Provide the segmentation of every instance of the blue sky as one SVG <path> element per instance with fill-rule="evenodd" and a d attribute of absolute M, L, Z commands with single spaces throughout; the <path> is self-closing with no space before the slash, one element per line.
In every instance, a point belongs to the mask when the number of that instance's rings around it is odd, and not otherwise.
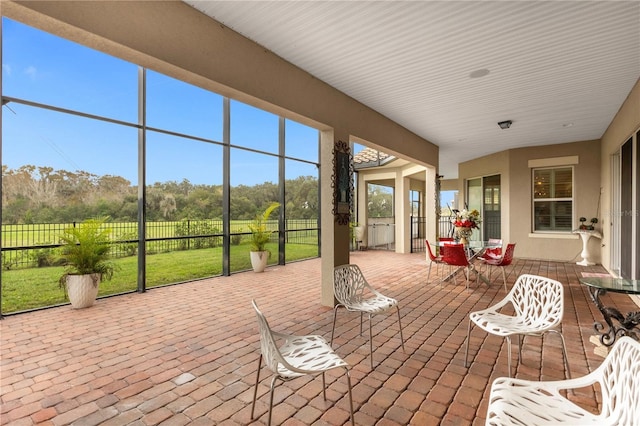
<path fill-rule="evenodd" d="M 8 19 L 3 18 L 2 90 L 4 95 L 105 117 L 130 123 L 137 123 L 137 65 L 124 61 Z M 11 103 L 3 108 L 3 164 L 15 169 L 27 164 L 74 172 L 81 170 L 95 174 L 122 176 L 137 185 L 137 129 Z M 149 70 L 147 74 L 147 125 L 217 141 L 222 141 L 222 97 L 216 94 Z M 188 180 L 195 184 L 222 184 L 221 162 L 222 148 L 218 145 L 149 132 L 147 142 L 147 183 Z M 276 154 L 278 149 L 278 117 L 248 105 L 231 100 L 231 143 Z M 276 158 L 232 148 L 231 185 L 251 185 L 278 181 Z M 317 130 L 292 121 L 286 121 L 286 155 L 314 162 L 318 161 Z M 286 160 L 286 177 L 317 176 L 317 169 L 312 163 Z M 442 192 L 442 206 L 453 201 L 453 192 Z"/>
<path fill-rule="evenodd" d="M 137 123 L 137 66 L 5 18 L 3 22 L 3 56 L 2 71 L 3 95 L 55 106 L 132 123 Z M 137 185 L 137 129 L 11 103 L 3 108 L 3 164 L 14 169 L 26 164 L 75 171 L 81 170 L 100 175 L 120 175 Z M 216 141 L 222 141 L 222 96 L 148 70 L 147 77 L 147 125 Z M 221 149 L 219 145 L 153 133 L 147 137 L 147 183 L 187 179 L 193 183 L 221 184 Z M 278 116 L 232 100 L 231 109 L 231 143 L 277 154 L 278 146 Z M 231 152 L 232 166 L 232 185 L 251 185 L 267 182 L 277 182 L 277 167 L 272 168 L 276 158 L 235 149 Z M 318 162 L 317 130 L 287 120 L 286 133 L 286 154 L 312 162 Z M 315 166 L 303 162 L 287 161 L 287 178 L 317 173 Z"/>

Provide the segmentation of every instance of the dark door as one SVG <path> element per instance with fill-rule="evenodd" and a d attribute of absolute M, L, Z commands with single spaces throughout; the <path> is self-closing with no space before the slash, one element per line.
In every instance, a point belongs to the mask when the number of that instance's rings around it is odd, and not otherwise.
<path fill-rule="evenodd" d="M 501 239 L 501 223 L 500 212 L 501 208 L 500 181 L 500 175 L 494 175 L 483 178 L 483 231 L 484 239 L 487 240 L 491 238 Z"/>

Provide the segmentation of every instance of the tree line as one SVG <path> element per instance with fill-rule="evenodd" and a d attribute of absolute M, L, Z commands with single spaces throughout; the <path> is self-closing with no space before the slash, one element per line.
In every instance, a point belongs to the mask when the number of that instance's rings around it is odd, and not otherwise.
<path fill-rule="evenodd" d="M 53 223 L 67 223 L 83 220 L 90 217 L 109 216 L 112 221 L 128 222 L 137 220 L 138 210 L 138 187 L 121 176 L 106 175 L 100 176 L 84 171 L 55 170 L 51 167 L 27 165 L 12 170 L 3 164 L 2 169 L 2 224 Z M 187 178 L 180 181 L 157 182 L 146 187 L 146 216 L 148 221 L 177 221 L 185 219 L 222 219 L 223 185 L 192 184 Z M 230 188 L 230 219 L 235 220 L 251 219 L 273 201 L 278 201 L 280 192 L 277 184 L 266 182 L 253 186 L 239 185 Z M 300 176 L 285 181 L 285 212 L 287 219 L 313 219 L 318 217 L 318 178 L 311 176 Z"/>

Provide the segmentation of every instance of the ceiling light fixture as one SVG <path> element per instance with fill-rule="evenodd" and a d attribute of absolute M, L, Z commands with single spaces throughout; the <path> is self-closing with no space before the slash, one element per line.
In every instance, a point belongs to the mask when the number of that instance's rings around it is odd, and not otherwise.
<path fill-rule="evenodd" d="M 501 129 L 508 129 L 510 128 L 512 124 L 512 120 L 505 120 L 507 121 L 502 121 L 497 123 Z"/>
<path fill-rule="evenodd" d="M 470 73 L 469 77 L 472 78 L 480 78 L 485 76 L 489 74 L 491 72 L 487 69 L 479 69 Z"/>

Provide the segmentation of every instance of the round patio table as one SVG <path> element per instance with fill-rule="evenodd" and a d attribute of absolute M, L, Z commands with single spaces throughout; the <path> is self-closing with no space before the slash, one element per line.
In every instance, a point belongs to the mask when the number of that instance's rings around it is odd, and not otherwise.
<path fill-rule="evenodd" d="M 466 255 L 470 265 L 469 266 L 469 271 L 476 273 L 478 278 L 487 285 L 492 284 L 475 266 L 473 261 L 478 257 L 482 255 L 486 249 L 500 247 L 501 245 L 493 242 L 472 240 L 464 245 Z M 430 243 L 432 246 L 440 248 L 450 244 L 461 244 L 454 241 L 438 241 L 436 242 Z M 443 278 L 442 281 L 447 281 L 451 279 L 453 275 L 459 271 L 456 271 L 451 274 Z"/>
<path fill-rule="evenodd" d="M 623 314 L 616 308 L 604 306 L 600 298 L 604 294 L 611 292 L 640 295 L 640 280 L 635 280 L 610 277 L 584 277 L 579 279 L 580 283 L 587 286 L 591 297 L 593 301 L 602 314 L 607 325 L 608 329 L 600 322 L 594 322 L 594 329 L 600 334 L 599 339 L 602 345 L 609 347 L 615 342 L 618 337 L 625 336 L 629 336 L 640 341 L 640 311 Z"/>

